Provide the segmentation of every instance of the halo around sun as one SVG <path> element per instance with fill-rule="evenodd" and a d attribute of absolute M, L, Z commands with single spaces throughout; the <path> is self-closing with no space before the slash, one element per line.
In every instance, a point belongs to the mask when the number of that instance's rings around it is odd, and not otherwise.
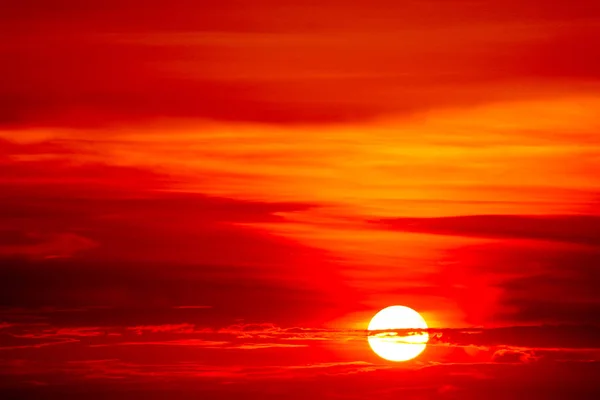
<path fill-rule="evenodd" d="M 372 349 L 377 355 L 386 360 L 398 362 L 411 360 L 423 352 L 429 339 L 429 334 L 426 332 L 417 332 L 403 336 L 399 336 L 397 332 L 377 332 L 379 333 L 369 334 L 368 339 L 369 344 Z M 402 306 L 390 306 L 378 312 L 371 320 L 368 327 L 368 331 L 399 330 L 407 330 L 414 329 L 419 330 L 428 329 L 427 323 L 418 312 L 408 307 Z"/>

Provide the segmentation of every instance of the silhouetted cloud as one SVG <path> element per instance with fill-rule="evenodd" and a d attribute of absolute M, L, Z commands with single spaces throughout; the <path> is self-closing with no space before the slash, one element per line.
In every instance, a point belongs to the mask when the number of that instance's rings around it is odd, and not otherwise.
<path fill-rule="evenodd" d="M 407 232 L 419 232 L 433 234 L 505 239 L 521 239 L 542 240 L 591 245 L 600 245 L 600 215 L 545 215 L 537 216 L 515 215 L 470 215 L 465 216 L 430 218 L 393 218 L 376 221 L 386 227 Z"/>
<path fill-rule="evenodd" d="M 525 350 L 501 349 L 494 353 L 492 357 L 492 361 L 502 363 L 526 363 L 531 362 L 536 360 L 535 354 L 531 351 Z"/>

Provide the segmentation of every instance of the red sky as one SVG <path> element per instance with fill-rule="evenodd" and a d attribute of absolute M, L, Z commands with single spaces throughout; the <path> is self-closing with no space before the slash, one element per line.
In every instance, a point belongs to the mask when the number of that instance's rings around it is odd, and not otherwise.
<path fill-rule="evenodd" d="M 172 399 L 291 399 L 596 398 L 600 392 L 600 294 L 600 3 L 593 0 L 562 1 L 506 0 L 206 1 L 110 0 L 97 4 L 73 0 L 19 0 L 0 7 L 0 303 L 0 392 L 9 398 Z M 377 310 L 398 303 L 418 310 L 433 329 L 430 345 L 415 361 L 397 364 L 381 360 L 369 349 L 364 330 Z"/>

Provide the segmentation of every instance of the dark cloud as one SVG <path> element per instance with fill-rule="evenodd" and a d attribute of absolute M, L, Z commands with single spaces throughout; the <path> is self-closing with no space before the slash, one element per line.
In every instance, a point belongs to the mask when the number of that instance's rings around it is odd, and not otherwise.
<path fill-rule="evenodd" d="M 180 322 L 192 317 L 214 324 L 230 323 L 236 319 L 258 320 L 297 321 L 310 316 L 315 310 L 319 310 L 319 317 L 331 312 L 333 308 L 350 306 L 332 300 L 327 293 L 310 286 L 306 277 L 299 271 L 280 272 L 278 276 L 269 279 L 269 271 L 246 270 L 242 267 L 215 266 L 192 264 L 188 266 L 177 266 L 166 264 L 150 264 L 114 263 L 52 260 L 48 260 L 43 263 L 13 260 L 4 260 L 0 273 L 2 284 L 0 304 L 13 307 L 38 307 L 52 305 L 60 307 L 107 306 L 114 308 L 103 308 L 91 309 L 84 312 L 42 313 L 46 319 L 60 323 L 119 324 L 135 323 L 148 324 Z M 210 304 L 213 308 L 204 310 L 173 310 L 173 306 L 190 303 Z M 299 288 L 298 281 L 308 282 Z M 24 319 L 20 313 L 15 318 Z M 274 305 L 273 298 L 279 299 Z"/>
<path fill-rule="evenodd" d="M 30 244 L 17 247 L 21 253 L 8 253 L 9 246 L 2 247 L 4 258 L 0 267 L 1 285 L 0 304 L 13 307 L 36 307 L 51 306 L 69 309 L 90 306 L 117 306 L 117 311 L 99 308 L 83 313 L 52 313 L 50 318 L 98 321 L 137 321 L 144 324 L 160 323 L 199 313 L 216 318 L 272 319 L 277 313 L 282 318 L 300 318 L 313 309 L 322 310 L 333 304 L 321 285 L 334 278 L 335 270 L 328 263 L 325 253 L 254 230 L 229 224 L 237 219 L 241 221 L 271 220 L 268 209 L 259 204 L 248 204 L 247 212 L 243 203 L 199 198 L 189 201 L 189 214 L 177 214 L 186 207 L 175 198 L 172 203 L 166 200 L 131 201 L 63 200 L 54 213 L 33 217 L 27 214 L 26 202 L 21 203 L 26 230 L 64 238 L 82 235 L 97 244 L 92 248 L 65 246 L 76 244 L 82 240 L 53 242 L 66 245 L 60 248 L 47 244 Z M 69 260 L 55 256 L 76 249 L 80 254 Z M 51 201 L 38 199 L 32 200 L 39 206 L 53 208 Z M 173 308 L 187 305 L 210 305 L 213 309 Z M 341 283 L 332 281 L 329 291 L 343 290 Z M 231 208 L 232 212 L 219 219 L 219 213 Z M 51 234 L 58 229 L 71 233 Z M 320 274 L 322 282 L 313 281 Z M 10 234 L 12 242 L 19 239 Z"/>
<path fill-rule="evenodd" d="M 71 320 L 69 325 L 62 326 L 59 320 L 52 320 L 42 310 L 29 310 L 33 315 L 46 316 L 45 320 L 35 322 L 16 319 L 19 310 L 3 310 L 2 317 L 10 322 L 2 330 L 4 346 L 49 344 L 65 340 L 80 341 L 85 339 L 85 345 L 95 347 L 132 345 L 147 346 L 182 346 L 215 348 L 248 349 L 298 347 L 316 347 L 346 343 L 351 346 L 360 343 L 365 344 L 369 335 L 381 333 L 358 330 L 343 330 L 316 328 L 282 327 L 272 323 L 252 324 L 238 324 L 222 327 L 215 327 L 208 313 L 198 313 L 192 318 L 188 315 L 188 321 L 196 319 L 196 323 L 185 322 L 156 325 L 119 325 L 117 319 L 113 320 L 114 325 L 94 326 L 76 326 L 77 321 Z M 429 346 L 444 348 L 458 348 L 477 349 L 488 353 L 489 359 L 450 357 L 449 362 L 495 361 L 495 356 L 509 358 L 521 353 L 533 355 L 538 352 L 552 359 L 559 359 L 564 354 L 578 354 L 595 359 L 600 352 L 599 327 L 591 325 L 587 326 L 562 325 L 558 326 L 543 325 L 539 326 L 516 326 L 500 328 L 439 328 L 429 329 Z M 402 336 L 414 334 L 414 330 L 396 330 L 392 332 Z"/>
<path fill-rule="evenodd" d="M 58 141 L 40 141 L 29 143 L 20 143 L 0 138 L 0 201 L 9 203 L 0 209 L 3 217 L 22 217 L 22 208 L 29 206 L 29 215 L 36 216 L 35 212 L 44 216 L 48 215 L 49 211 L 34 203 L 47 200 L 54 201 L 53 206 L 60 206 L 60 201 L 68 200 L 73 197 L 82 198 L 135 197 L 154 190 L 165 189 L 171 178 L 143 168 L 110 165 L 104 162 L 75 162 L 71 157 L 76 153 L 80 155 L 92 155 L 81 150 L 74 151 L 67 145 Z"/>
<path fill-rule="evenodd" d="M 587 324 L 598 324 L 598 306 L 600 298 L 596 289 L 600 281 L 597 266 L 600 259 L 600 253 L 597 247 L 564 246 L 550 243 L 526 243 L 516 242 L 507 238 L 500 242 L 466 246 L 449 251 L 445 257 L 447 263 L 443 272 L 448 285 L 467 285 L 448 290 L 461 298 L 466 308 L 475 310 L 482 305 L 486 309 L 488 321 L 503 321 L 520 324 L 550 323 Z"/>
<path fill-rule="evenodd" d="M 509 323 L 528 324 L 546 323 L 597 324 L 600 300 L 596 288 L 600 282 L 597 266 L 600 259 L 600 218 L 594 214 L 580 215 L 545 215 L 541 216 L 491 215 L 426 218 L 395 218 L 377 221 L 382 226 L 392 230 L 440 235 L 459 236 L 490 240 L 449 249 L 440 260 L 440 272 L 430 277 L 429 286 L 439 285 L 437 290 L 456 300 L 468 314 L 470 323 L 477 324 L 505 321 Z"/>
<path fill-rule="evenodd" d="M 22 239 L 24 243 L 12 244 L 0 244 L 0 257 L 6 258 L 15 257 L 22 257 L 34 259 L 67 258 L 74 256 L 78 252 L 87 250 L 96 247 L 98 244 L 82 236 L 70 233 L 63 233 L 43 235 L 35 234 L 27 234 L 23 232 L 18 232 L 15 236 L 9 237 L 9 241 Z"/>
<path fill-rule="evenodd" d="M 513 348 L 552 349 L 589 349 L 600 348 L 600 327 L 592 325 L 542 325 L 538 326 L 515 326 L 499 328 L 475 329 L 431 329 L 433 343 L 442 343 L 460 346 L 481 346 L 485 347 L 504 346 Z"/>
<path fill-rule="evenodd" d="M 12 308 L 46 307 L 47 314 L 42 317 L 59 324 L 63 321 L 110 325 L 127 323 L 152 324 L 179 322 L 199 313 L 218 323 L 230 323 L 237 318 L 268 320 L 301 318 L 314 309 L 326 309 L 336 303 L 328 293 L 346 293 L 325 251 L 304 246 L 292 240 L 278 237 L 258 228 L 247 226 L 253 223 L 286 223 L 285 219 L 277 213 L 309 210 L 313 204 L 248 201 L 194 194 L 163 191 L 167 177 L 136 168 L 84 163 L 75 164 L 62 158 L 63 145 L 47 143 L 21 145 L 5 141 L 2 148 L 8 156 L 0 181 L 0 305 Z M 27 154 L 38 156 L 57 155 L 49 159 L 16 160 L 13 156 Z M 51 308 L 86 311 L 57 313 Z M 199 305 L 213 308 L 197 309 Z"/>
<path fill-rule="evenodd" d="M 553 365 L 531 364 L 444 365 L 432 366 L 418 370 L 409 370 L 360 362 L 323 364 L 305 368 L 298 366 L 291 367 L 251 368 L 210 367 L 198 362 L 181 364 L 162 363 L 160 371 L 150 365 L 128 363 L 112 359 L 100 359 L 88 362 L 71 364 L 48 370 L 54 372 L 39 376 L 31 373 L 40 368 L 39 364 L 23 362 L 11 368 L 20 368 L 20 377 L 3 392 L 42 399 L 87 393 L 89 398 L 120 398 L 142 397 L 152 399 L 171 398 L 175 395 L 183 399 L 207 396 L 217 399 L 252 398 L 271 399 L 282 398 L 300 399 L 308 397 L 341 397 L 349 399 L 362 399 L 368 397 L 387 399 L 405 398 L 424 399 L 455 398 L 457 394 L 463 399 L 489 398 L 494 399 L 519 398 L 562 399 L 570 395 L 583 399 L 593 399 L 598 393 L 594 387 L 593 378 L 598 371 L 598 365 L 593 363 L 565 363 Z M 48 387 L 39 388 L 42 383 Z M 270 390 L 263 390 L 267 384 Z"/>
<path fill-rule="evenodd" d="M 141 396 L 140 388 L 153 387 L 151 398 L 170 398 L 180 389 L 183 397 L 214 394 L 224 399 L 235 398 L 242 393 L 260 398 L 294 397 L 297 391 L 314 396 L 344 395 L 351 400 L 369 397 L 392 399 L 400 395 L 410 398 L 441 398 L 459 395 L 463 398 L 513 398 L 523 395 L 547 399 L 559 399 L 568 393 L 585 399 L 598 392 L 592 379 L 598 371 L 598 332 L 589 327 L 510 327 L 495 329 L 456 329 L 430 330 L 433 338 L 428 352 L 446 348 L 442 344 L 454 346 L 477 346 L 483 355 L 445 362 L 435 355 L 431 360 L 404 365 L 351 358 L 347 361 L 327 361 L 326 345 L 335 345 L 353 354 L 355 341 L 366 342 L 365 332 L 302 328 L 283 328 L 271 323 L 234 325 L 220 329 L 209 329 L 189 323 L 176 325 L 119 327 L 53 328 L 47 326 L 19 325 L 7 326 L 2 341 L 12 338 L 13 348 L 2 348 L 4 358 L 0 363 L 0 383 L 3 393 L 14 393 L 45 398 L 89 390 L 92 395 Z M 325 338 L 326 344 L 311 342 L 310 336 Z M 562 344 L 573 348 L 546 348 L 542 346 Z M 575 348 L 584 344 L 597 346 L 593 348 Z M 264 392 L 266 384 L 272 389 Z M 528 344 L 542 347 L 523 347 Z"/>
<path fill-rule="evenodd" d="M 579 244 L 600 245 L 600 215 L 555 215 L 533 216 L 509 215 L 471 215 L 465 216 L 430 218 L 394 218 L 377 221 L 388 228 L 408 232 L 419 232 L 433 234 L 476 237 L 504 239 L 524 239 L 554 241 Z"/>
<path fill-rule="evenodd" d="M 492 357 L 492 361 L 498 363 L 529 363 L 538 361 L 542 357 L 536 356 L 535 352 L 531 350 L 525 349 L 500 349 L 495 352 Z"/>

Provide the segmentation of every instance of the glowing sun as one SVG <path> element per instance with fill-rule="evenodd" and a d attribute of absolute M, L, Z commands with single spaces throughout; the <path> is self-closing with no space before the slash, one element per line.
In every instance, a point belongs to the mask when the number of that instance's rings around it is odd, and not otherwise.
<path fill-rule="evenodd" d="M 380 332 L 378 333 L 369 334 L 368 341 L 371 348 L 380 357 L 390 361 L 394 361 L 398 362 L 413 359 L 423 352 L 430 335 L 426 332 L 419 332 L 405 336 L 399 336 L 397 332 Z M 426 322 L 420 314 L 411 308 L 403 306 L 390 306 L 378 312 L 371 320 L 368 327 L 368 331 L 387 330 L 424 329 L 428 329 Z"/>

